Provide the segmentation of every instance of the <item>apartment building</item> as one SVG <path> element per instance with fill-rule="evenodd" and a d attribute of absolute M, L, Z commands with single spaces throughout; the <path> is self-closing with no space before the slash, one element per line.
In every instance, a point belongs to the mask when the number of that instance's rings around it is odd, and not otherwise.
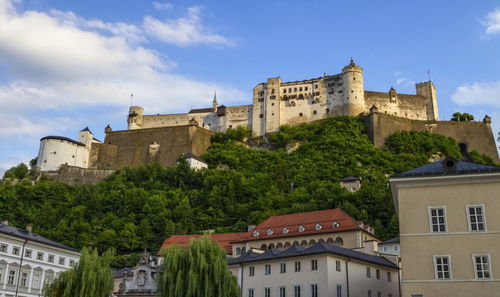
<path fill-rule="evenodd" d="M 271 249 L 266 251 L 258 250 L 253 250 L 237 258 L 231 258 L 228 263 L 231 270 L 237 277 L 242 297 L 344 297 L 355 296 L 364 297 L 394 297 L 399 296 L 399 286 L 398 267 L 385 258 L 340 247 L 321 242 L 307 248 L 296 246 L 291 247 L 285 250 Z"/>
<path fill-rule="evenodd" d="M 392 177 L 390 180 L 395 207 L 399 218 L 402 271 L 402 297 L 438 297 L 445 296 L 462 297 L 500 296 L 500 215 L 500 167 L 478 164 L 446 158 L 448 159 L 423 166 Z"/>

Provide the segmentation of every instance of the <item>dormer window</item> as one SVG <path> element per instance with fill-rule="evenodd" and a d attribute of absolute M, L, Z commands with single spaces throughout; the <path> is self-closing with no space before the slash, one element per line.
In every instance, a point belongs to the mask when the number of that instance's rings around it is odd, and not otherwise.
<path fill-rule="evenodd" d="M 273 235 L 273 231 L 270 227 L 267 231 L 267 235 L 269 236 Z"/>
<path fill-rule="evenodd" d="M 315 226 L 315 230 L 321 230 L 322 228 L 321 224 L 317 223 Z"/>
<path fill-rule="evenodd" d="M 340 225 L 337 221 L 334 221 L 332 225 L 333 228 L 337 228 L 341 226 Z"/>
<path fill-rule="evenodd" d="M 256 229 L 253 233 L 253 236 L 256 237 L 260 235 L 260 234 Z"/>
<path fill-rule="evenodd" d="M 289 233 L 289 228 L 288 227 L 284 227 L 283 230 L 283 234 L 285 234 Z"/>
<path fill-rule="evenodd" d="M 305 227 L 302 225 L 300 225 L 298 229 L 299 232 L 304 232 L 305 231 Z"/>

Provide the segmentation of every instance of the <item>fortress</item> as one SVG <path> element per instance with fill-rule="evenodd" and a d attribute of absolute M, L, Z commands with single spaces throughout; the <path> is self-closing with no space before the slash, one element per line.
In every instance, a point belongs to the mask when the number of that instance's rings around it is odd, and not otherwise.
<path fill-rule="evenodd" d="M 261 136 L 278 131 L 281 125 L 296 125 L 341 115 L 364 116 L 369 136 L 375 146 L 383 146 L 387 137 L 397 130 L 422 130 L 440 134 L 454 138 L 460 145 L 463 150 L 476 150 L 491 157 L 494 161 L 499 161 L 495 140 L 490 126 L 491 120 L 487 115 L 482 122 L 459 122 L 439 121 L 436 91 L 434 84 L 430 81 L 416 84 L 416 94 L 399 94 L 391 87 L 388 92 L 365 91 L 363 81 L 363 69 L 352 61 L 343 68 L 340 74 L 293 82 L 282 82 L 280 78 L 270 78 L 264 83 L 258 84 L 253 90 L 253 103 L 249 105 L 233 106 L 219 105 L 215 95 L 210 108 L 194 109 L 182 114 L 145 115 L 142 106 L 132 106 L 127 118 L 128 130 L 114 132 L 109 125 L 105 128 L 105 138 L 103 142 L 94 138 L 92 132 L 87 128 L 80 131 L 78 140 L 57 136 L 49 136 L 42 138 L 37 163 L 37 169 L 62 181 L 73 183 L 90 183 L 98 181 L 115 170 L 125 166 L 136 166 L 149 163 L 159 163 L 165 166 L 174 165 L 180 154 L 201 155 L 209 148 L 212 134 L 241 126 L 251 129 L 253 136 Z"/>
<path fill-rule="evenodd" d="M 199 123 L 201 127 L 216 132 L 222 132 L 228 129 L 243 126 L 249 128 L 254 136 L 263 136 L 268 133 L 277 132 L 282 125 L 295 125 L 340 115 L 356 116 L 368 113 L 371 108 L 376 108 L 378 112 L 415 120 L 438 120 L 438 112 L 436 90 L 432 82 L 425 82 L 416 85 L 416 95 L 399 94 L 392 88 L 387 92 L 381 92 L 365 91 L 363 81 L 363 69 L 351 60 L 349 64 L 343 68 L 341 74 L 329 75 L 313 79 L 291 82 L 282 82 L 280 78 L 269 78 L 266 83 L 258 84 L 253 90 L 253 104 L 227 107 L 223 105 L 219 106 L 215 95 L 211 108 L 193 109 L 184 114 L 144 115 L 144 108 L 137 106 L 131 107 L 128 119 L 128 130 L 163 127 L 169 127 L 187 125 L 190 120 L 194 120 Z"/>

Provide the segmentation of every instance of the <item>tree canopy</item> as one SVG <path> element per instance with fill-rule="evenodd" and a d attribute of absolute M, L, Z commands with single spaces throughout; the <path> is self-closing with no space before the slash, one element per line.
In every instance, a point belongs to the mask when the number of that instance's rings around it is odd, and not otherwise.
<path fill-rule="evenodd" d="M 180 296 L 191 297 L 204 297 L 208 296 L 229 297 L 236 297 L 240 296 L 240 291 L 236 279 L 231 273 L 227 265 L 227 256 L 224 250 L 216 243 L 212 241 L 208 235 L 206 235 L 197 240 L 192 239 L 187 247 L 170 246 L 163 251 L 164 263 L 161 268 L 161 272 L 158 280 L 159 284 L 158 297 L 176 297 Z"/>
<path fill-rule="evenodd" d="M 44 288 L 44 297 L 109 297 L 113 291 L 114 279 L 110 264 L 114 255 L 114 250 L 108 250 L 100 257 L 96 249 L 92 251 L 85 248 L 82 251 L 80 260 L 74 268 L 61 273 L 51 284 Z"/>
<path fill-rule="evenodd" d="M 474 116 L 468 113 L 464 113 L 456 112 L 452 115 L 451 121 L 458 121 L 469 122 L 474 120 Z"/>
<path fill-rule="evenodd" d="M 389 137 L 386 148 L 375 148 L 368 138 L 363 120 L 356 117 L 335 117 L 305 125 L 281 128 L 280 132 L 270 135 L 268 143 L 261 139 L 246 139 L 245 133 L 231 133 L 215 139 L 203 158 L 209 165 L 208 169 L 197 171 L 190 169 L 187 163 L 181 160 L 177 166 L 162 168 L 158 163 L 131 168 L 122 168 L 97 185 L 71 186 L 41 178 L 34 186 L 29 180 L 18 183 L 0 182 L 0 217 L 20 227 L 32 224 L 35 232 L 62 243 L 79 249 L 85 246 L 103 251 L 115 246 L 120 257 L 112 264 L 118 267 L 133 264 L 137 254 L 146 249 L 156 252 L 165 238 L 175 234 L 196 234 L 212 228 L 219 232 L 243 232 L 247 225 L 258 224 L 270 216 L 340 207 L 354 218 L 376 227 L 375 232 L 382 240 L 398 235 L 398 227 L 388 183 L 388 176 L 418 167 L 448 155 L 460 158 L 458 145 L 453 139 L 426 132 L 399 132 Z M 340 187 L 339 180 L 348 176 L 362 177 L 363 181 L 360 191 L 352 193 Z M 491 159 L 479 153 L 471 153 L 472 160 L 491 163 Z"/>

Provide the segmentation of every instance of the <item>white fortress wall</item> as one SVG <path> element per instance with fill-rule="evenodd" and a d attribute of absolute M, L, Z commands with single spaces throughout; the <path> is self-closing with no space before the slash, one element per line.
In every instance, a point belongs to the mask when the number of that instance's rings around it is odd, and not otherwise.
<path fill-rule="evenodd" d="M 81 144 L 71 141 L 55 138 L 46 138 L 41 140 L 41 144 L 37 164 L 37 168 L 42 171 L 51 171 L 59 169 L 60 165 L 65 164 L 86 168 L 88 167 L 89 152 L 89 148 Z"/>

